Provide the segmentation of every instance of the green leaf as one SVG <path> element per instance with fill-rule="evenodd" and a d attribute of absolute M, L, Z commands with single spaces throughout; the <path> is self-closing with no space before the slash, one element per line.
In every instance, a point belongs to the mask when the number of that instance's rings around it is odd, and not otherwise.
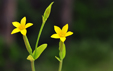
<path fill-rule="evenodd" d="M 40 55 L 42 54 L 43 51 L 46 49 L 47 46 L 47 44 L 43 44 L 38 47 L 36 50 L 34 50 L 33 55 L 35 60 L 38 59 Z M 36 51 L 36 52 L 35 52 Z M 35 55 L 35 56 L 34 55 Z"/>
<path fill-rule="evenodd" d="M 59 59 L 56 55 L 55 58 L 59 61 L 61 61 L 60 58 Z"/>
<path fill-rule="evenodd" d="M 52 2 L 46 9 L 43 16 L 42 15 L 43 21 L 43 23 L 44 21 L 45 23 L 48 18 L 50 14 L 52 5 L 54 2 Z"/>
<path fill-rule="evenodd" d="M 27 58 L 27 60 L 34 61 L 34 59 L 30 54 Z"/>
<path fill-rule="evenodd" d="M 65 58 L 66 54 L 66 48 L 64 42 L 63 44 L 63 60 Z"/>
<path fill-rule="evenodd" d="M 44 44 L 40 45 L 40 46 L 36 48 L 37 49 L 33 51 L 33 56 L 29 55 L 27 58 L 27 60 L 33 61 L 39 58 L 39 57 L 46 48 L 47 46 L 47 44 Z M 35 51 L 36 51 L 36 52 L 35 53 Z M 34 55 L 35 55 L 35 56 L 34 57 Z"/>
<path fill-rule="evenodd" d="M 60 46 L 60 47 L 64 46 L 63 47 L 62 51 L 59 52 L 59 55 L 61 59 L 64 59 L 66 55 L 66 48 L 64 42 L 59 43 L 63 46 Z M 59 49 L 60 49 L 60 48 L 59 47 Z"/>

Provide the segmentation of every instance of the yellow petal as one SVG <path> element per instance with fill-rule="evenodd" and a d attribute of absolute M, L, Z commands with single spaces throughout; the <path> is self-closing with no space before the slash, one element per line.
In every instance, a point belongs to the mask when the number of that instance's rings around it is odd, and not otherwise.
<path fill-rule="evenodd" d="M 54 26 L 54 29 L 57 34 L 60 34 L 61 30 L 58 26 Z"/>
<path fill-rule="evenodd" d="M 58 34 L 54 34 L 50 37 L 53 38 L 60 38 Z"/>
<path fill-rule="evenodd" d="M 68 30 L 68 24 L 67 24 L 63 26 L 62 31 L 62 32 L 66 33 Z"/>
<path fill-rule="evenodd" d="M 18 27 L 20 26 L 20 23 L 18 22 L 12 22 L 13 26 Z"/>
<path fill-rule="evenodd" d="M 34 59 L 30 54 L 27 58 L 27 60 L 34 61 Z"/>
<path fill-rule="evenodd" d="M 16 28 L 10 33 L 13 34 L 18 33 L 20 30 L 17 28 Z"/>
<path fill-rule="evenodd" d="M 69 36 L 73 34 L 73 32 L 69 31 L 66 33 L 66 36 Z"/>
<path fill-rule="evenodd" d="M 27 32 L 27 30 L 25 29 L 20 31 L 22 35 L 24 35 L 25 36 Z"/>
<path fill-rule="evenodd" d="M 23 17 L 21 20 L 21 24 L 25 25 L 26 23 L 26 17 Z"/>
<path fill-rule="evenodd" d="M 63 43 L 66 39 L 66 37 L 60 37 L 60 39 Z"/>
<path fill-rule="evenodd" d="M 27 28 L 33 25 L 32 23 L 27 23 L 25 26 L 25 28 Z"/>

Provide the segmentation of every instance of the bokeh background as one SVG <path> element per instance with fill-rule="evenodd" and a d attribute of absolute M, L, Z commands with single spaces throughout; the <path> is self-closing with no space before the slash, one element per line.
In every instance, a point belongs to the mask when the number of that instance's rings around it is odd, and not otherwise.
<path fill-rule="evenodd" d="M 69 30 L 75 33 L 71 36 L 67 37 L 66 42 L 65 40 L 66 48 L 67 52 L 66 57 L 64 60 L 63 66 L 63 70 L 61 71 L 113 71 L 113 0 L 0 0 L 0 71 L 31 71 L 30 61 L 26 60 L 27 56 L 29 55 L 26 49 L 23 41 L 21 33 L 17 33 L 13 35 L 10 34 L 13 29 L 15 28 L 12 24 L 13 21 L 20 21 L 25 15 L 27 19 L 27 22 L 29 22 L 33 23 L 33 26 L 28 28 L 27 37 L 28 35 L 28 37 L 33 50 L 34 49 L 37 37 L 42 21 L 42 16 L 47 6 L 53 1 L 54 1 L 51 12 L 50 16 L 47 21 L 44 27 L 40 40 L 39 45 L 43 44 L 44 43 L 48 43 L 48 47 L 47 48 L 42 54 L 39 59 L 38 58 L 35 62 L 36 71 L 57 71 L 58 69 L 59 62 L 55 59 L 55 56 L 58 56 L 58 46 L 59 40 L 53 39 L 49 37 L 54 33 L 54 27 L 52 26 L 56 25 L 60 27 L 64 26 L 67 22 L 69 25 Z"/>

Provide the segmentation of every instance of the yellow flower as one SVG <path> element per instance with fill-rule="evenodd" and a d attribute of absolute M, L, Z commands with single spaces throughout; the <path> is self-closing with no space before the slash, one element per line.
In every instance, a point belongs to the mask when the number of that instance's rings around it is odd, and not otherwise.
<path fill-rule="evenodd" d="M 24 17 L 22 18 L 20 23 L 18 22 L 12 22 L 13 26 L 17 27 L 11 32 L 11 34 L 15 34 L 16 33 L 21 32 L 22 35 L 26 36 L 27 30 L 25 29 L 33 25 L 32 23 L 27 23 L 26 25 L 26 17 Z"/>
<path fill-rule="evenodd" d="M 52 38 L 56 38 L 56 39 L 60 38 L 60 39 L 63 43 L 65 41 L 67 36 L 69 36 L 73 34 L 73 32 L 69 31 L 68 30 L 68 25 L 67 23 L 64 27 L 63 25 L 62 31 L 58 26 L 54 26 L 54 31 L 55 29 L 56 34 L 54 34 L 50 37 Z M 68 32 L 67 33 L 67 31 L 68 31 Z"/>

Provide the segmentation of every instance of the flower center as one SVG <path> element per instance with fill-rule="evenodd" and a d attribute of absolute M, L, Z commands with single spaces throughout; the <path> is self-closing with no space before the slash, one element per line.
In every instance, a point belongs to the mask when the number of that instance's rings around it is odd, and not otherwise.
<path fill-rule="evenodd" d="M 61 37 L 65 37 L 65 33 L 64 32 L 60 32 L 59 36 Z"/>
<path fill-rule="evenodd" d="M 18 28 L 21 30 L 25 29 L 25 25 L 20 25 Z"/>

